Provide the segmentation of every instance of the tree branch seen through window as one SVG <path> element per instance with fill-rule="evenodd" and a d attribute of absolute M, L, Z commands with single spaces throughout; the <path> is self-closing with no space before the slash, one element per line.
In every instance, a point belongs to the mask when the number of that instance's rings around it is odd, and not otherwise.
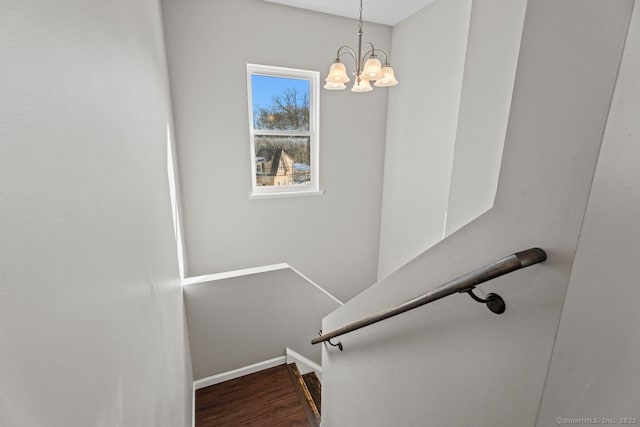
<path fill-rule="evenodd" d="M 309 100 L 308 93 L 299 94 L 298 89 L 294 87 L 285 89 L 283 93 L 272 96 L 271 103 L 268 107 L 261 107 L 254 113 L 255 121 L 255 128 L 260 129 L 283 130 L 305 131 L 309 129 Z"/>

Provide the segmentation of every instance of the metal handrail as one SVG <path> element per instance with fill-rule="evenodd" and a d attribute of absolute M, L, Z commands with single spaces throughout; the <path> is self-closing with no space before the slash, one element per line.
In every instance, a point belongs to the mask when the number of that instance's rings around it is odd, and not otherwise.
<path fill-rule="evenodd" d="M 331 339 L 339 336 L 365 327 L 453 294 L 458 293 L 469 293 L 474 300 L 485 303 L 492 312 L 499 314 L 505 311 L 505 303 L 499 295 L 491 293 L 487 295 L 486 299 L 481 299 L 472 292 L 477 285 L 517 270 L 545 261 L 547 257 L 545 251 L 539 248 L 531 248 L 505 257 L 457 278 L 433 290 L 427 292 L 417 297 L 342 327 L 313 339 L 310 344 L 317 344 L 323 342 L 328 342 L 332 345 L 337 346 L 342 350 L 342 343 L 334 344 L 330 342 Z"/>

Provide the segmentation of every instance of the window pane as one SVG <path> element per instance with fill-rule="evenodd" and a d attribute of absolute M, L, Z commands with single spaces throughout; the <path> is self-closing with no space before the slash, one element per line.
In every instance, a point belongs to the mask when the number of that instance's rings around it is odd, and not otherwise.
<path fill-rule="evenodd" d="M 310 80 L 291 78 L 259 75 L 253 74 L 251 78 L 251 85 L 252 107 L 254 119 L 254 129 L 290 130 L 297 131 L 309 131 L 309 102 Z"/>
<path fill-rule="evenodd" d="M 310 185 L 311 179 L 310 146 L 310 136 L 289 136 L 255 135 L 256 163 L 256 186 L 279 186 Z"/>

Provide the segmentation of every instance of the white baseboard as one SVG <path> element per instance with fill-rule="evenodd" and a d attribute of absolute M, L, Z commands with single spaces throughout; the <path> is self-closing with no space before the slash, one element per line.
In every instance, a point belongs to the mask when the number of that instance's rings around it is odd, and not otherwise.
<path fill-rule="evenodd" d="M 221 373 L 195 381 L 194 382 L 194 391 L 206 387 L 237 378 L 257 372 L 273 367 L 281 365 L 286 363 L 286 356 L 280 356 L 278 357 L 240 368 L 230 371 Z"/>
<path fill-rule="evenodd" d="M 286 364 L 296 363 L 299 371 L 302 375 L 314 371 L 320 381 L 322 378 L 322 370 L 321 366 L 311 360 L 287 347 L 286 350 Z"/>

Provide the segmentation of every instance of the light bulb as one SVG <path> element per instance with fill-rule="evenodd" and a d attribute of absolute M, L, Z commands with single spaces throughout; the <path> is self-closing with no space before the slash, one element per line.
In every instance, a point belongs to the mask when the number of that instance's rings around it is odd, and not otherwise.
<path fill-rule="evenodd" d="M 362 72 L 359 78 L 366 80 L 376 80 L 384 77 L 382 70 L 381 62 L 374 55 L 366 61 Z"/>
<path fill-rule="evenodd" d="M 350 80 L 347 74 L 345 65 L 342 62 L 338 61 L 332 64 L 330 68 L 329 73 L 325 80 L 326 82 L 339 83 L 345 83 L 350 81 Z"/>
<path fill-rule="evenodd" d="M 372 91 L 373 89 L 370 84 L 368 80 L 356 80 L 351 90 L 353 92 L 365 92 Z"/>
<path fill-rule="evenodd" d="M 339 90 L 346 89 L 345 83 L 327 81 L 325 85 L 324 86 L 325 89 L 332 90 Z"/>

